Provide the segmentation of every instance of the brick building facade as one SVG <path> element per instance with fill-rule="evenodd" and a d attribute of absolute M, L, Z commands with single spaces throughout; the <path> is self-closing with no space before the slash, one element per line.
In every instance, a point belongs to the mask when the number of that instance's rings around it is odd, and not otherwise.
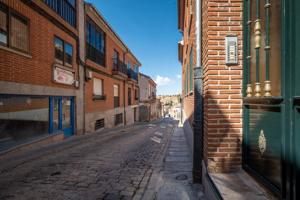
<path fill-rule="evenodd" d="M 299 171 L 299 101 L 299 65 L 298 52 L 300 43 L 298 38 L 300 27 L 298 22 L 300 17 L 297 11 L 300 6 L 298 1 L 284 1 L 226 0 L 178 0 L 178 19 L 179 29 L 183 34 L 183 41 L 178 43 L 179 57 L 183 70 L 183 92 L 184 110 L 186 117 L 185 127 L 187 135 L 192 135 L 193 153 L 194 180 L 202 182 L 208 199 L 299 199 Z M 193 99 L 190 103 L 187 87 L 191 81 L 191 76 L 194 80 Z M 187 66 L 190 59 L 194 70 L 190 76 L 186 76 Z M 191 54 L 187 50 L 191 43 L 196 45 L 196 54 Z M 188 120 L 193 112 L 193 120 Z M 196 57 L 191 60 L 191 55 Z"/>
<path fill-rule="evenodd" d="M 77 134 L 82 134 L 122 125 L 129 125 L 138 120 L 139 93 L 138 74 L 141 64 L 126 45 L 105 20 L 92 4 L 87 3 L 82 0 L 0 0 L 0 7 L 0 123 L 0 151 L 15 147 L 25 143 L 29 144 L 62 139 Z"/>
<path fill-rule="evenodd" d="M 0 50 L 1 57 L 0 62 L 1 69 L 0 76 L 0 96 L 1 139 L 4 149 L 12 144 L 18 144 L 22 141 L 31 138 L 38 138 L 44 135 L 48 135 L 59 138 L 64 135 L 68 136 L 76 133 L 81 134 L 84 128 L 82 123 L 83 115 L 82 88 L 83 83 L 80 75 L 83 71 L 83 67 L 80 63 L 79 54 L 79 39 L 80 34 L 78 30 L 80 23 L 79 11 L 83 4 L 82 0 L 72 4 L 71 3 L 66 6 L 68 11 L 64 13 L 60 13 L 52 7 L 51 1 L 36 1 L 0 0 L 1 35 Z M 9 109 L 18 107 L 18 109 Z"/>
<path fill-rule="evenodd" d="M 103 128 L 109 128 L 117 126 L 121 124 L 132 124 L 138 120 L 138 100 L 137 95 L 139 90 L 138 83 L 138 72 L 141 65 L 140 63 L 116 33 L 112 29 L 93 5 L 87 3 L 85 4 L 86 22 L 86 38 L 85 36 L 86 44 L 86 85 L 85 89 L 86 131 L 91 132 Z M 98 49 L 93 46 L 92 38 L 93 26 L 103 38 L 103 43 Z M 94 57 L 94 52 L 96 52 L 97 57 Z M 102 121 L 100 125 L 98 124 Z"/>
<path fill-rule="evenodd" d="M 243 60 L 243 4 L 242 0 L 204 0 L 200 1 L 192 0 L 178 0 L 178 27 L 183 35 L 182 41 L 178 43 L 179 60 L 182 64 L 182 94 L 184 109 L 185 120 L 184 127 L 191 144 L 193 145 L 194 161 L 194 181 L 202 180 L 205 186 L 209 185 L 205 173 L 209 174 L 237 172 L 242 168 L 242 102 L 243 72 L 242 68 Z M 226 63 L 226 43 L 225 41 L 227 36 L 233 36 L 237 38 L 237 52 L 238 62 L 230 65 Z M 195 116 L 196 110 L 201 112 L 200 118 Z M 200 99 L 201 104 L 196 106 L 197 102 L 197 98 Z M 198 141 L 194 141 L 197 135 L 201 135 Z M 195 97 L 195 93 L 197 93 L 196 84 L 198 87 L 198 97 Z M 200 125 L 197 130 L 197 121 Z M 206 191 L 211 190 L 206 187 Z"/>
<path fill-rule="evenodd" d="M 140 101 L 139 108 L 139 120 L 142 121 L 148 121 L 160 118 L 161 116 L 161 106 L 160 101 L 161 100 L 157 99 L 156 92 L 156 84 L 152 79 L 152 78 L 144 74 L 140 73 L 139 74 L 139 101 Z"/>

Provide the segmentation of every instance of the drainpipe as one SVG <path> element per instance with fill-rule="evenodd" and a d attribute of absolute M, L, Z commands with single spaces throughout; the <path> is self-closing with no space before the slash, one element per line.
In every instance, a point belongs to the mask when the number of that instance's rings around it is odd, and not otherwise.
<path fill-rule="evenodd" d="M 123 81 L 123 87 L 124 85 L 123 90 L 123 101 L 124 115 L 124 125 L 126 125 L 126 102 L 125 98 L 126 94 L 125 95 L 126 91 L 125 89 L 126 85 L 126 80 Z M 128 49 L 126 49 L 126 51 L 123 55 L 123 61 L 125 64 L 126 65 L 125 61 L 125 57 L 128 52 Z M 126 68 L 127 70 L 127 65 Z"/>
<path fill-rule="evenodd" d="M 194 110 L 194 121 L 193 126 L 194 130 L 193 147 L 193 181 L 197 183 L 202 183 L 202 171 L 203 149 L 203 100 L 202 95 L 203 87 L 201 59 L 201 26 L 202 22 L 201 15 L 202 4 L 201 0 L 196 0 L 196 51 L 197 55 L 196 66 L 194 69 L 194 93 L 195 97 Z"/>

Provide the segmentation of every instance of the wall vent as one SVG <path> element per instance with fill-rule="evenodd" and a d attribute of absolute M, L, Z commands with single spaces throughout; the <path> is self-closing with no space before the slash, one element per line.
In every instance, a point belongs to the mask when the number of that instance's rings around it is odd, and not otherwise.
<path fill-rule="evenodd" d="M 100 120 L 96 120 L 95 125 L 95 130 L 100 130 L 98 129 L 104 128 L 105 124 L 104 119 L 98 119 Z"/>
<path fill-rule="evenodd" d="M 115 125 L 118 125 L 123 123 L 123 115 L 121 112 L 120 114 L 116 114 L 115 117 Z"/>

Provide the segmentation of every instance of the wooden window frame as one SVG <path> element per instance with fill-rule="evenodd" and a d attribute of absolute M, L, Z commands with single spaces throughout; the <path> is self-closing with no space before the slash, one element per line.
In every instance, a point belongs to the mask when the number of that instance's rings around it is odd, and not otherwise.
<path fill-rule="evenodd" d="M 7 44 L 0 42 L 0 45 L 11 49 L 13 50 L 27 54 L 30 54 L 31 50 L 30 41 L 30 20 L 26 17 L 22 15 L 13 9 L 6 5 L 0 2 L 0 5 L 4 7 L 4 11 L 6 14 L 7 32 L 6 30 L 7 36 Z M 22 21 L 26 23 L 27 30 L 28 30 L 27 35 L 28 41 L 27 39 L 28 51 L 25 51 L 16 47 L 13 47 L 11 44 L 11 39 L 12 31 L 11 24 L 12 16 L 16 17 L 14 18 L 18 18 Z"/>

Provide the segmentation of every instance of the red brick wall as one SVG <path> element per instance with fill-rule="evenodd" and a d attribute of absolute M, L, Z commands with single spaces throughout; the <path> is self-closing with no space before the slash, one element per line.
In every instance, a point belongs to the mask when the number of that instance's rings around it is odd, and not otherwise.
<path fill-rule="evenodd" d="M 202 60 L 204 76 L 204 157 L 209 171 L 214 172 L 229 172 L 241 168 L 242 120 L 242 97 L 241 93 L 242 85 L 242 0 L 204 0 L 202 6 Z M 225 35 L 237 35 L 239 43 L 239 65 L 235 66 L 225 66 Z"/>
<path fill-rule="evenodd" d="M 125 61 L 126 65 L 130 60 L 132 70 L 137 63 L 137 62 L 130 53 L 125 53 L 124 48 L 115 42 L 116 40 L 113 35 L 109 32 L 105 32 L 106 34 L 106 49 L 105 54 L 106 62 L 104 67 L 88 59 L 86 60 L 86 64 L 89 69 L 93 69 L 103 72 L 101 73 L 93 72 L 93 78 L 98 78 L 103 80 L 104 91 L 104 95 L 106 95 L 106 100 L 93 100 L 93 81 L 92 79 L 86 82 L 86 88 L 85 86 L 86 93 L 85 97 L 86 101 L 86 112 L 89 113 L 95 112 L 106 111 L 114 108 L 114 104 L 113 87 L 114 84 L 118 84 L 120 91 L 120 107 L 124 107 L 124 94 L 125 96 L 125 106 L 128 106 L 128 88 L 131 87 L 131 105 L 138 105 L 138 101 L 134 97 L 134 90 L 138 87 L 137 83 L 132 83 L 128 82 L 127 78 L 120 78 L 112 74 L 113 59 L 114 51 L 116 49 L 119 53 L 119 58 L 122 62 L 125 55 Z M 95 13 L 88 13 L 91 11 L 88 9 L 86 9 L 87 14 L 90 18 L 94 20 L 99 18 L 95 17 Z M 125 81 L 125 95 L 124 92 L 124 79 Z"/>
<path fill-rule="evenodd" d="M 190 67 L 189 68 L 190 62 L 190 54 L 192 47 L 193 49 L 193 58 L 192 63 L 194 68 L 196 65 L 196 50 L 195 29 L 195 1 L 193 0 L 186 0 L 185 3 L 185 10 L 184 23 L 183 38 L 184 42 L 183 53 L 183 57 L 182 78 L 182 88 L 183 92 L 182 93 L 184 98 L 183 99 L 183 105 L 186 118 L 189 120 L 191 127 L 193 122 L 194 116 L 194 93 L 193 88 L 190 88 L 190 78 L 188 79 L 188 92 L 185 92 L 186 74 L 187 73 L 189 77 L 190 77 L 190 71 L 189 73 Z"/>
<path fill-rule="evenodd" d="M 77 48 L 76 40 L 64 31 L 56 26 L 46 18 L 19 0 L 0 0 L 0 1 L 30 20 L 30 50 L 29 54 L 31 58 L 26 57 L 0 48 L 0 80 L 3 81 L 32 84 L 55 87 L 72 88 L 76 88 L 73 86 L 68 86 L 56 83 L 52 80 L 54 59 L 54 36 L 57 36 L 73 45 L 73 69 L 75 72 L 75 77 L 77 80 L 78 74 L 78 66 L 76 62 Z"/>

